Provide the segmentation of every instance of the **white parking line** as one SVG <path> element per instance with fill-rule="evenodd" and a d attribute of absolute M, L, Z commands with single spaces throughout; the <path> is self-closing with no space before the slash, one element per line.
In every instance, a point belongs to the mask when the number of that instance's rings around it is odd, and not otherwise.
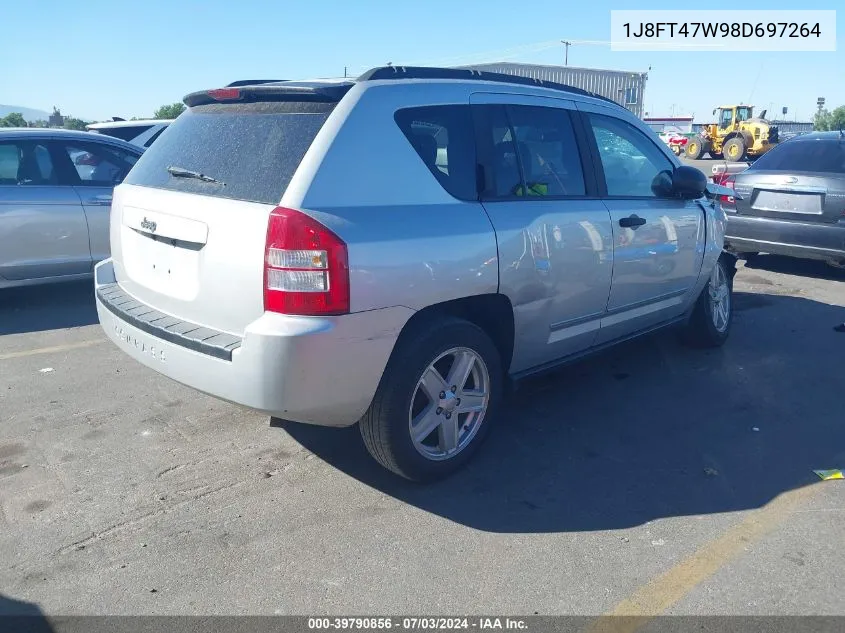
<path fill-rule="evenodd" d="M 55 353 L 88 347 L 105 342 L 108 340 L 104 338 L 56 346 L 40 348 L 3 354 L 0 354 L 0 361 L 43 354 Z"/>

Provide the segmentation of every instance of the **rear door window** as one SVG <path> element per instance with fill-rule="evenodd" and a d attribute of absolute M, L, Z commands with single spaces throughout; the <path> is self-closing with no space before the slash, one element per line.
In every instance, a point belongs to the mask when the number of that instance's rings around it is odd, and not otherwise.
<path fill-rule="evenodd" d="M 585 184 L 579 151 L 569 113 L 565 109 L 525 106 L 509 106 L 508 110 L 515 136 L 517 147 L 528 195 L 562 197 L 585 195 Z"/>
<path fill-rule="evenodd" d="M 561 199 L 586 196 L 586 187 L 580 149 L 569 110 L 544 106 L 504 105 L 473 105 L 474 124 L 483 179 L 482 200 L 541 199 Z"/>
<path fill-rule="evenodd" d="M 802 140 L 785 143 L 773 149 L 756 160 L 749 170 L 797 171 L 845 174 L 845 143 L 835 140 L 825 140 Z"/>
<path fill-rule="evenodd" d="M 519 161 L 513 133 L 503 105 L 473 105 L 472 109 L 479 160 L 481 168 L 480 179 L 481 198 L 485 201 L 504 200 L 516 197 L 523 186 Z"/>
<path fill-rule="evenodd" d="M 403 109 L 396 112 L 395 119 L 400 128 L 425 165 L 446 191 L 459 200 L 477 200 L 475 146 L 469 105 L 446 105 Z"/>
<path fill-rule="evenodd" d="M 130 141 L 134 138 L 147 131 L 153 126 L 146 124 L 147 125 L 135 126 L 119 126 L 94 130 L 99 133 L 126 141 Z"/>
<path fill-rule="evenodd" d="M 331 103 L 265 102 L 261 103 L 203 105 L 190 108 L 169 125 L 168 131 L 147 149 L 124 182 L 135 185 L 271 204 L 277 204 L 305 154 L 335 105 Z M 171 175 L 169 166 L 211 177 L 212 181 Z"/>
<path fill-rule="evenodd" d="M 137 155 L 126 151 L 97 144 L 78 144 L 68 143 L 62 145 L 64 152 L 72 164 L 82 185 L 87 186 L 113 186 L 121 182 L 138 159 Z"/>

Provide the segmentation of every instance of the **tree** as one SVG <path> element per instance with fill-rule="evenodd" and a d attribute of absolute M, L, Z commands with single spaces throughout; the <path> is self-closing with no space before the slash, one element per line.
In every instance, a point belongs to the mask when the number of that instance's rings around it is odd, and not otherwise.
<path fill-rule="evenodd" d="M 830 112 L 826 110 L 818 111 L 814 116 L 814 131 L 825 131 L 829 129 L 829 121 L 831 116 Z"/>
<path fill-rule="evenodd" d="M 158 119 L 174 119 L 180 115 L 186 108 L 185 104 L 179 102 L 168 105 L 164 105 L 158 108 L 154 113 L 153 118 Z"/>
<path fill-rule="evenodd" d="M 814 118 L 814 130 L 818 131 L 839 130 L 845 130 L 845 106 L 839 106 L 831 112 L 827 110 L 817 113 Z"/>
<path fill-rule="evenodd" d="M 77 118 L 71 117 L 65 117 L 64 122 L 64 128 L 70 130 L 78 130 L 85 131 L 87 122 Z"/>
<path fill-rule="evenodd" d="M 0 127 L 27 127 L 27 122 L 23 117 L 21 113 L 13 112 L 2 118 L 0 118 Z"/>

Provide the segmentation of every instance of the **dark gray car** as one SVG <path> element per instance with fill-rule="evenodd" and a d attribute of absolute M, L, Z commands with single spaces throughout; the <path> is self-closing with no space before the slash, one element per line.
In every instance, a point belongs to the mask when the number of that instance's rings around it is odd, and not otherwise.
<path fill-rule="evenodd" d="M 115 138 L 84 132 L 49 129 L 0 129 L 0 288 L 90 277 L 95 264 L 109 256 L 109 220 L 113 187 L 121 182 L 141 154 L 141 149 Z"/>
<path fill-rule="evenodd" d="M 837 267 L 845 267 L 845 134 L 838 132 L 820 132 L 794 138 L 761 157 L 748 169 L 729 179 L 724 184 L 735 189 L 736 197 L 723 200 L 723 208 L 727 211 L 726 247 L 738 253 L 755 254 L 760 252 L 825 261 Z"/>

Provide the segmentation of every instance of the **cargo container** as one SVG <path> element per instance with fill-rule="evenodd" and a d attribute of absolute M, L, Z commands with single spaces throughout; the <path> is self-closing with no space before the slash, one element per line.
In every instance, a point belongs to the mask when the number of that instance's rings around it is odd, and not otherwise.
<path fill-rule="evenodd" d="M 501 62 L 464 66 L 460 67 L 482 71 L 502 73 L 544 80 L 568 85 L 601 95 L 623 105 L 639 117 L 643 117 L 644 91 L 648 73 L 638 72 L 582 68 L 566 66 L 525 64 L 519 63 Z"/>

